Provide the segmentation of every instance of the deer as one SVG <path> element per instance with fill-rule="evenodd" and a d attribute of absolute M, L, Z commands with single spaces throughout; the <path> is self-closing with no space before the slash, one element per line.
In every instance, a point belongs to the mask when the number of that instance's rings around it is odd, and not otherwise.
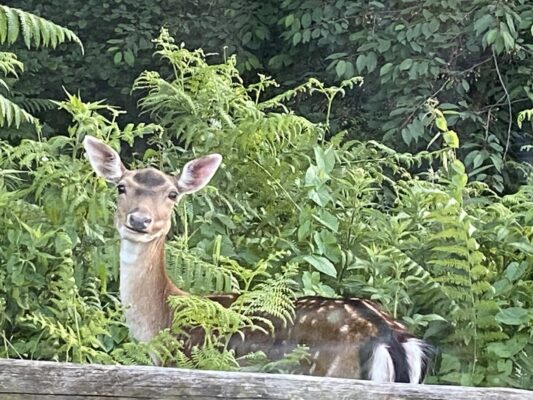
<path fill-rule="evenodd" d="M 128 170 L 115 150 L 97 138 L 86 134 L 83 143 L 87 158 L 95 173 L 117 188 L 117 204 L 115 223 L 120 239 L 120 254 L 119 293 L 124 309 L 126 324 L 133 339 L 142 342 L 151 341 L 160 331 L 171 327 L 173 312 L 168 302 L 169 296 L 189 296 L 187 292 L 177 287 L 170 279 L 166 271 L 164 248 L 166 237 L 171 227 L 171 218 L 175 204 L 185 195 L 199 191 L 208 184 L 222 163 L 221 154 L 210 154 L 187 162 L 177 177 L 153 168 Z M 308 296 L 295 299 L 293 320 L 283 324 L 273 320 L 274 331 L 244 332 L 243 336 L 235 334 L 229 342 L 237 357 L 261 349 L 269 358 L 278 359 L 298 345 L 308 346 L 310 353 L 309 359 L 302 362 L 302 373 L 317 376 L 362 379 L 380 382 L 424 383 L 434 350 L 433 346 L 410 333 L 405 326 L 388 315 L 375 303 L 369 300 L 356 298 L 328 298 L 316 296 Z M 235 298 L 235 294 L 209 294 L 207 298 L 227 308 Z M 198 329 L 192 328 L 188 341 L 193 342 Z"/>

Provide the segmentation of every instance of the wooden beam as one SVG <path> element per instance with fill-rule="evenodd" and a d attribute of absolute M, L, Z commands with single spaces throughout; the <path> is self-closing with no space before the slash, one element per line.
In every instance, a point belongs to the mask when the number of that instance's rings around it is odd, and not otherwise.
<path fill-rule="evenodd" d="M 140 366 L 112 366 L 0 359 L 0 399 L 4 400 L 63 399 L 74 400 L 103 398 L 112 400 L 151 399 L 192 399 L 196 400 L 225 399 L 251 399 L 336 400 L 438 400 L 533 400 L 533 392 L 504 388 L 475 388 L 451 386 L 396 384 L 379 384 L 365 381 L 292 375 L 284 375 L 206 371 Z"/>

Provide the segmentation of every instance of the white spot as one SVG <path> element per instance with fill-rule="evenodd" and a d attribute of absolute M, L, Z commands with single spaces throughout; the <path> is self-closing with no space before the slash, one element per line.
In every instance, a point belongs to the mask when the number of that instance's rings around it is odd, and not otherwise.
<path fill-rule="evenodd" d="M 326 317 L 326 319 L 328 322 L 337 326 L 344 322 L 343 314 L 342 311 L 337 309 L 330 312 Z"/>
<path fill-rule="evenodd" d="M 417 384 L 421 382 L 422 376 L 422 365 L 426 362 L 425 358 L 427 357 L 424 350 L 426 346 L 420 339 L 410 338 L 404 343 L 402 345 L 406 353 L 406 356 L 409 367 L 409 373 L 410 383 L 414 383 Z"/>
<path fill-rule="evenodd" d="M 304 324 L 307 318 L 307 315 L 302 316 L 299 321 L 299 322 L 303 324 L 303 322 Z"/>
<path fill-rule="evenodd" d="M 375 347 L 371 362 L 370 376 L 370 380 L 380 383 L 390 382 L 394 382 L 395 376 L 394 365 L 387 346 L 383 344 L 379 344 Z"/>
<path fill-rule="evenodd" d="M 319 358 L 320 354 L 320 351 L 316 351 L 313 356 L 313 357 L 315 360 Z"/>
<path fill-rule="evenodd" d="M 345 304 L 344 307 L 345 311 L 354 316 L 358 314 L 357 313 L 353 308 L 351 305 L 347 304 Z"/>
<path fill-rule="evenodd" d="M 340 328 L 340 332 L 344 334 L 348 333 L 350 329 L 349 325 L 345 325 Z"/>

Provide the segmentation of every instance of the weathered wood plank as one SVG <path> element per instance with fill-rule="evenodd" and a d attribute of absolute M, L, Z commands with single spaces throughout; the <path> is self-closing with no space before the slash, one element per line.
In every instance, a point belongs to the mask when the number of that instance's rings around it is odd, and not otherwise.
<path fill-rule="evenodd" d="M 234 373 L 137 366 L 110 366 L 28 361 L 24 360 L 0 360 L 0 398 L 8 400 L 35 399 L 56 399 L 75 400 L 100 398 L 116 400 L 163 399 L 193 399 L 197 400 L 226 399 L 237 399 L 241 400 L 264 399 L 320 400 L 325 399 L 362 400 L 533 400 L 533 392 L 503 388 L 472 388 L 448 386 L 396 384 L 378 384 L 366 381 L 331 378 L 323 378 L 304 376 L 245 373 Z"/>

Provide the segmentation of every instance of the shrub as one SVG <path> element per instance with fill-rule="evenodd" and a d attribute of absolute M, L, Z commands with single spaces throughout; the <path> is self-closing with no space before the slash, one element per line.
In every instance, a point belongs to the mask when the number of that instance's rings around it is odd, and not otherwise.
<path fill-rule="evenodd" d="M 16 204 L 0 210 L 0 261 L 7 266 L 0 278 L 0 291 L 6 300 L 2 319 L 3 355 L 99 362 L 148 362 L 150 349 L 180 365 L 208 368 L 237 368 L 232 353 L 215 351 L 224 338 L 211 335 L 191 360 L 185 359 L 169 331 L 148 347 L 128 342 L 116 300 L 117 244 L 111 229 L 111 195 L 103 181 L 94 177 L 81 157 L 80 140 L 89 132 L 117 146 L 120 139 L 131 145 L 136 137 L 144 136 L 152 147 L 136 157 L 141 163 L 176 172 L 189 158 L 215 150 L 223 154 L 225 162 L 212 187 L 180 204 L 168 247 L 169 271 L 181 288 L 200 294 L 214 290 L 241 290 L 253 301 L 276 286 L 281 299 L 291 297 L 287 266 L 295 273 L 296 294 L 370 297 L 442 350 L 431 382 L 531 387 L 532 316 L 531 233 L 532 185 L 525 185 L 515 194 L 501 197 L 484 184 L 470 181 L 464 166 L 457 156 L 459 136 L 449 128 L 442 112 L 428 105 L 426 112 L 443 144 L 442 149 L 415 155 L 399 153 L 375 141 L 358 142 L 333 133 L 328 120 L 318 124 L 295 114 L 286 103 L 300 94 L 319 96 L 329 110 L 333 101 L 361 81 L 357 78 L 345 81 L 338 87 L 327 87 L 315 79 L 270 98 L 264 90 L 277 84 L 263 75 L 251 85 L 244 85 L 231 57 L 221 64 L 208 64 L 203 53 L 177 46 L 165 30 L 156 41 L 157 53 L 175 72 L 165 77 L 154 71 L 143 72 L 133 86 L 141 95 L 140 107 L 155 124 L 119 127 L 117 110 L 102 103 L 84 103 L 75 95 L 60 104 L 75 120 L 67 135 L 39 141 L 25 140 L 18 147 L 2 142 L 0 204 Z M 200 312 L 177 314 L 177 325 L 192 318 L 209 331 L 228 332 L 227 315 L 219 328 L 211 324 L 221 311 L 194 299 L 185 300 Z M 233 329 L 249 322 L 240 311 Z M 289 356 L 289 365 L 304 354 Z M 277 363 L 264 369 L 287 368 Z"/>

